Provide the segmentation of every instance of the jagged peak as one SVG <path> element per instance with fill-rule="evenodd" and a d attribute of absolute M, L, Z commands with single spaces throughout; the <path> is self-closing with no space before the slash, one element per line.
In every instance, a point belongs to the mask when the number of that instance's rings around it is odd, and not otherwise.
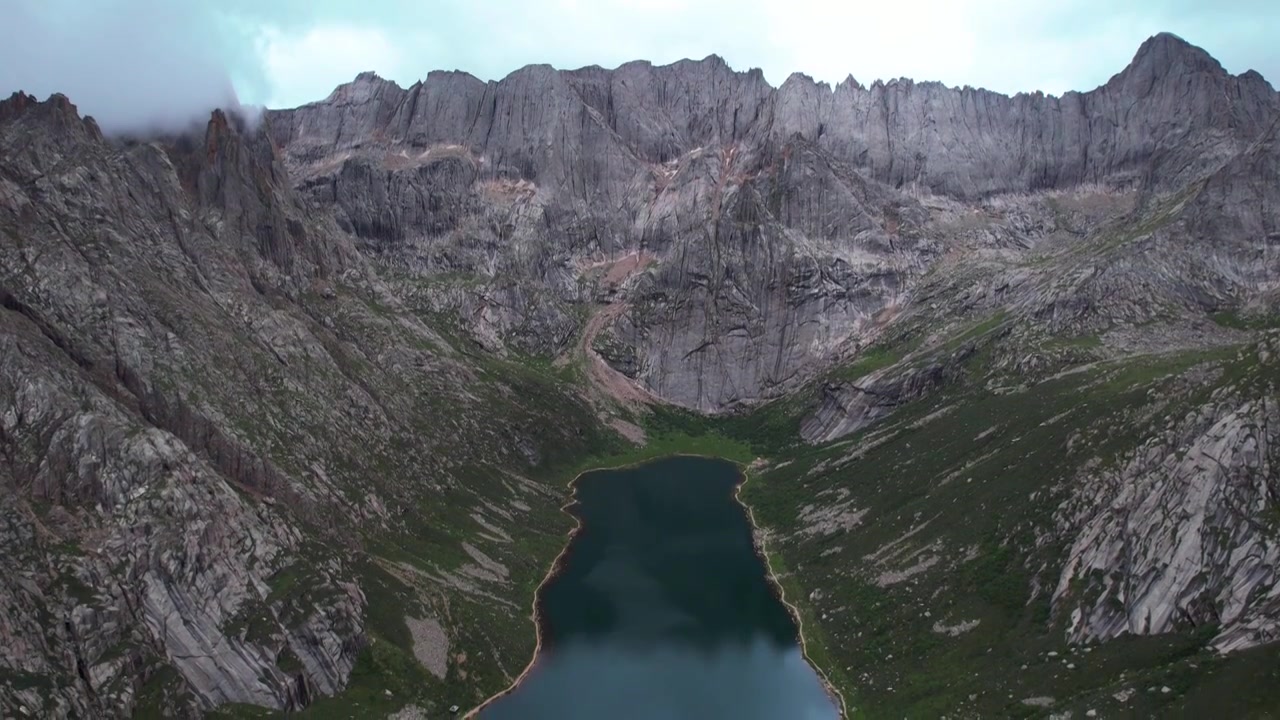
<path fill-rule="evenodd" d="M 497 84 L 501 86 L 515 85 L 513 86 L 527 85 L 534 86 L 541 85 L 545 93 L 559 93 L 565 91 L 569 86 L 569 74 L 558 70 L 548 63 L 535 63 L 525 65 L 508 74 Z"/>
<path fill-rule="evenodd" d="M 253 134 L 259 122 L 266 122 L 265 118 L 258 119 L 251 117 L 238 108 L 215 108 L 211 113 L 206 125 L 206 135 L 215 134 L 224 136 Z"/>
<path fill-rule="evenodd" d="M 1167 32 L 1161 32 L 1148 38 L 1139 48 L 1129 66 L 1116 77 L 1121 78 L 1136 75 L 1155 77 L 1162 77 L 1175 71 L 1180 72 L 1196 71 L 1220 74 L 1224 77 L 1230 76 L 1217 60 L 1206 51 L 1175 34 Z"/>
<path fill-rule="evenodd" d="M 617 70 L 635 69 L 644 70 L 652 70 L 655 66 L 650 60 L 638 59 L 626 62 L 618 66 Z M 600 67 L 597 64 L 595 67 Z M 599 68 L 603 70 L 606 68 Z"/>
<path fill-rule="evenodd" d="M 791 84 L 808 85 L 818 85 L 826 83 L 819 83 L 810 75 L 803 72 L 798 71 L 790 73 L 780 88 Z"/>
<path fill-rule="evenodd" d="M 1268 89 L 1275 90 L 1270 82 L 1259 72 L 1253 69 L 1249 69 L 1236 76 L 1241 82 L 1260 84 Z"/>
<path fill-rule="evenodd" d="M 12 117 L 30 110 L 38 108 L 45 108 L 73 118 L 79 120 L 79 114 L 77 108 L 66 95 L 57 92 L 53 93 L 44 101 L 40 101 L 37 97 L 18 90 L 7 99 L 0 102 L 0 119 L 7 116 Z"/>
<path fill-rule="evenodd" d="M 712 53 L 701 59 L 685 58 L 667 64 L 654 66 L 659 69 L 666 68 L 706 68 L 713 72 L 724 70 L 735 73 L 741 72 L 733 69 L 725 59 L 718 54 Z"/>
<path fill-rule="evenodd" d="M 1160 78 L 1194 72 L 1209 72 L 1232 78 L 1208 52 L 1173 33 L 1163 32 L 1151 36 L 1141 44 L 1129 65 L 1110 79 L 1103 87 L 1126 82 L 1136 82 L 1140 92 Z M 546 63 L 529 64 L 514 70 L 501 79 L 487 82 L 500 84 L 516 79 L 524 81 L 537 77 L 573 79 L 591 74 L 625 71 L 689 71 L 718 73 L 725 70 L 772 87 L 758 67 L 745 72 L 736 70 L 720 55 L 712 53 L 699 60 L 687 58 L 660 65 L 644 60 L 629 61 L 610 69 L 595 64 L 572 70 L 556 68 Z M 1059 96 L 1039 90 L 1024 91 L 1010 94 L 967 84 L 954 86 L 941 82 L 900 77 L 875 79 L 869 86 L 857 81 L 851 73 L 836 85 L 818 81 L 805 73 L 797 72 L 790 75 L 777 89 L 799 80 L 834 91 L 882 91 L 886 89 L 909 92 L 916 88 L 931 92 L 941 90 L 1040 100 Z M 404 91 L 399 85 L 371 71 L 361 72 L 352 82 L 338 86 L 323 103 L 361 104 L 372 101 L 388 92 Z M 486 82 L 462 70 L 432 70 L 421 84 L 433 79 L 464 77 L 482 83 Z M 1271 86 L 1258 72 L 1251 70 L 1234 77 L 1247 82 Z M 1060 96 L 1088 94 L 1100 88 L 1068 90 Z"/>
<path fill-rule="evenodd" d="M 862 90 L 866 88 L 854 77 L 852 73 L 850 73 L 836 86 L 836 90 L 843 89 L 851 89 Z"/>
<path fill-rule="evenodd" d="M 395 92 L 402 91 L 401 87 L 394 81 L 383 78 L 373 71 L 365 71 L 360 73 L 351 81 L 337 86 L 334 90 L 323 102 L 328 103 L 340 103 L 359 104 L 369 101 L 385 92 Z"/>
<path fill-rule="evenodd" d="M 1136 54 L 1137 58 L 1153 52 L 1193 52 L 1204 53 L 1204 51 L 1175 33 L 1164 31 L 1155 34 L 1149 37 L 1140 45 Z"/>
<path fill-rule="evenodd" d="M 39 101 L 37 97 L 20 90 L 15 92 L 7 99 L 0 101 L 0 122 L 9 122 L 29 113 L 38 113 L 55 127 L 87 132 L 91 139 L 101 140 L 104 136 L 96 121 L 90 116 L 81 116 L 77 108 L 65 94 L 53 93 L 44 101 Z"/>
<path fill-rule="evenodd" d="M 720 55 L 713 53 L 703 58 L 700 62 L 718 66 L 728 67 L 727 61 Z"/>
<path fill-rule="evenodd" d="M 518 68 L 507 75 L 504 79 L 528 76 L 550 75 L 558 72 L 553 66 L 548 63 L 531 63 Z"/>
<path fill-rule="evenodd" d="M 40 101 L 35 97 L 20 90 L 15 92 L 8 98 L 4 100 L 0 100 L 0 122 L 4 122 L 12 119 L 24 113 L 31 107 L 35 105 Z"/>
<path fill-rule="evenodd" d="M 237 108 L 211 110 L 207 122 L 194 124 L 185 131 L 153 138 L 167 154 L 184 186 L 206 204 L 217 202 L 225 189 L 225 178 L 233 174 L 247 175 L 256 174 L 267 185 L 275 186 L 283 192 L 288 187 L 287 176 L 278 166 L 280 151 L 271 138 L 270 125 L 266 115 L 258 116 L 249 115 Z"/>
<path fill-rule="evenodd" d="M 338 86 L 338 89 L 345 88 L 361 88 L 400 87 L 396 82 L 381 76 L 375 71 L 367 70 L 359 73 L 349 82 Z"/>
<path fill-rule="evenodd" d="M 454 69 L 450 70 L 442 69 L 436 69 L 428 72 L 427 78 L 438 77 L 447 77 L 456 78 L 458 77 L 475 80 L 482 82 L 478 77 L 471 73 L 460 69 Z"/>

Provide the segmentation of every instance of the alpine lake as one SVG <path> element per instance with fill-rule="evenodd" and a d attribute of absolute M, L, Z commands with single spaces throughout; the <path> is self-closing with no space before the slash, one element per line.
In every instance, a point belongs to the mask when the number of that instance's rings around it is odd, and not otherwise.
<path fill-rule="evenodd" d="M 477 715 L 484 720 L 694 720 L 836 720 L 838 709 L 800 649 L 798 628 L 755 545 L 750 518 L 735 494 L 744 477 L 735 463 L 704 457 L 676 456 L 626 468 L 593 470 L 576 478 L 571 511 L 580 525 L 536 596 L 539 650 L 529 669 L 511 689 L 483 706 Z"/>

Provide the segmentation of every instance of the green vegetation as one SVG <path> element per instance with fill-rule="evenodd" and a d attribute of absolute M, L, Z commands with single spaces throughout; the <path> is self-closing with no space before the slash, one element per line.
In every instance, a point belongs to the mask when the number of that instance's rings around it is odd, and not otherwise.
<path fill-rule="evenodd" d="M 152 669 L 138 693 L 134 710 L 133 717 L 142 720 L 157 720 L 168 717 L 165 708 L 171 706 L 181 687 L 181 678 L 172 666 L 165 664 Z"/>
<path fill-rule="evenodd" d="M 431 697 L 432 679 L 415 659 L 412 654 L 388 639 L 372 634 L 369 646 L 362 650 L 352 671 L 348 687 L 341 695 L 330 698 L 322 698 L 294 716 L 319 720 L 345 720 L 352 717 L 384 717 L 412 701 L 427 707 L 436 707 L 440 701 Z"/>
<path fill-rule="evenodd" d="M 1000 311 L 967 327 L 963 330 L 951 336 L 936 348 L 934 352 L 945 353 L 954 352 L 966 343 L 982 338 L 1000 327 L 1008 321 L 1007 312 Z"/>
<path fill-rule="evenodd" d="M 856 360 L 852 363 L 842 367 L 836 373 L 837 377 L 853 380 L 863 377 L 875 371 L 894 364 L 902 360 L 905 354 L 901 348 L 892 348 L 879 345 L 873 345 L 860 352 Z"/>
<path fill-rule="evenodd" d="M 91 606 L 96 605 L 96 596 L 92 589 L 84 583 L 70 571 L 65 571 L 60 575 L 60 580 L 66 592 L 80 604 Z"/>
<path fill-rule="evenodd" d="M 568 483 L 583 470 L 624 465 L 679 453 L 717 456 L 744 464 L 763 457 L 770 463 L 744 486 L 742 497 L 771 535 L 767 557 L 803 622 L 808 654 L 862 716 L 911 717 L 958 713 L 1015 717 L 1047 714 L 1020 701 L 1045 694 L 1061 700 L 1053 709 L 1101 707 L 1120 689 L 1143 686 L 1129 706 L 1152 715 L 1194 706 L 1208 682 L 1255 699 L 1218 672 L 1234 663 L 1206 656 L 1200 638 L 1137 638 L 1074 651 L 1063 642 L 1062 618 L 1052 615 L 1045 583 L 1055 582 L 1064 549 L 1037 537 L 1065 497 L 1063 479 L 1093 457 L 1112 464 L 1145 439 L 1131 416 L 1161 398 L 1172 377 L 1200 364 L 1221 368 L 1223 381 L 1249 376 L 1238 347 L 1098 363 L 1090 369 L 1041 383 L 991 377 L 991 353 L 1009 338 L 1010 318 L 1000 312 L 956 327 L 929 355 L 978 346 L 958 379 L 855 436 L 818 448 L 799 442 L 800 422 L 818 399 L 815 385 L 746 412 L 711 417 L 663 406 L 630 418 L 647 432 L 647 443 L 637 447 L 608 430 L 575 391 L 586 381 L 582 365 L 515 353 L 499 359 L 452 333 L 448 322 L 430 322 L 471 372 L 461 394 L 449 385 L 388 384 L 366 389 L 397 424 L 358 455 L 328 459 L 338 488 L 373 485 L 389 503 L 386 526 L 371 523 L 350 566 L 367 598 L 365 646 L 346 692 L 318 701 L 301 716 L 324 718 L 385 714 L 413 702 L 435 716 L 454 703 L 466 709 L 506 686 L 532 655 L 534 639 L 529 604 L 573 522 L 559 507 L 568 499 Z M 463 541 L 477 545 L 510 573 L 499 602 L 414 576 L 453 577 L 477 562 Z M 920 347 L 924 332 L 905 326 L 826 378 L 855 378 L 905 359 Z M 431 675 L 416 661 L 406 618 L 439 618 L 454 648 L 444 679 Z M 267 603 L 285 609 L 284 622 L 306 610 L 306 563 L 294 562 L 270 576 Z M 286 467 L 293 428 L 279 417 L 246 416 L 243 434 Z M 527 507 L 515 515 L 510 540 L 480 544 L 474 513 L 514 498 Z M 831 534 L 798 532 L 813 522 L 800 509 L 843 505 L 849 513 L 866 513 L 854 525 Z M 284 413 L 317 414 L 313 402 L 272 383 L 267 359 L 263 394 Z M 900 582 L 882 583 L 880 574 L 912 567 L 905 554 L 938 561 Z M 1045 346 L 1090 351 L 1101 345 L 1098 336 L 1046 340 Z M 1204 398 L 1172 394 L 1151 426 Z M 370 348 L 365 357 L 345 359 L 343 371 L 361 378 L 382 348 Z M 361 303 L 338 324 L 384 322 L 381 314 Z M 430 354 L 427 347 L 384 326 L 388 347 L 413 347 Z M 904 555 L 882 564 L 865 559 L 899 540 Z M 934 631 L 933 624 L 956 626 L 978 623 L 954 637 Z M 282 652 L 279 667 L 292 672 L 297 659 Z M 1259 679 L 1269 672 L 1262 661 L 1252 661 Z M 1150 685 L 1171 687 L 1169 694 L 1145 692 Z M 530 442 L 517 447 L 510 427 Z M 256 614 L 243 619 L 250 634 Z M 1229 707 L 1251 709 L 1245 699 Z"/>
<path fill-rule="evenodd" d="M 645 457 L 657 457 L 665 450 L 710 455 L 745 463 L 757 457 L 778 455 L 786 449 L 800 444 L 800 423 L 805 410 L 810 406 L 811 396 L 804 391 L 766 403 L 751 410 L 717 416 L 708 416 L 673 407 L 655 407 L 641 420 L 650 438 L 649 444 L 662 443 L 656 450 L 658 454 L 648 453 Z"/>
<path fill-rule="evenodd" d="M 253 705 L 236 703 L 221 706 L 206 714 L 207 720 L 255 720 L 281 717 L 281 714 L 273 710 Z"/>
<path fill-rule="evenodd" d="M 871 717 L 927 717 L 971 713 L 979 716 L 1024 717 L 1048 715 L 1048 710 L 1022 703 L 1025 698 L 1054 697 L 1053 711 L 1118 708 L 1113 694 L 1130 687 L 1138 693 L 1123 707 L 1147 716 L 1218 704 L 1244 712 L 1260 709 L 1265 691 L 1234 686 L 1231 694 L 1207 689 L 1207 677 L 1227 677 L 1215 669 L 1242 663 L 1264 673 L 1263 663 L 1234 657 L 1224 660 L 1203 649 L 1207 634 L 1128 638 L 1085 649 L 1063 643 L 1063 618 L 1052 615 L 1047 593 L 1057 579 L 1065 549 L 1039 536 L 1072 486 L 1065 481 L 1090 458 L 1112 463 L 1143 442 L 1146 424 L 1134 424 L 1134 413 L 1160 399 L 1150 425 L 1158 426 L 1208 398 L 1213 386 L 1190 394 L 1161 391 L 1180 374 L 1198 365 L 1218 369 L 1220 383 L 1252 378 L 1257 364 L 1237 346 L 1112 362 L 1010 392 L 990 393 L 980 374 L 905 406 L 886 421 L 828 447 L 789 446 L 770 458 L 774 462 L 746 486 L 742 495 L 762 525 L 781 533 L 770 549 L 770 561 L 804 620 L 809 654 L 844 692 L 856 715 Z M 806 505 L 862 512 L 853 532 L 799 532 L 811 523 L 800 514 Z M 1003 322 L 996 316 L 974 326 L 950 341 L 956 343 L 988 333 Z M 934 628 L 965 628 L 953 637 Z M 862 446 L 855 460 L 842 460 Z"/>
<path fill-rule="evenodd" d="M 573 465 L 572 475 L 595 468 L 620 467 L 663 457 L 683 454 L 702 455 L 722 458 L 745 464 L 751 461 L 754 456 L 747 444 L 713 431 L 700 434 L 689 434 L 669 432 L 650 436 L 644 445 L 612 451 L 602 454 L 590 456 Z"/>
<path fill-rule="evenodd" d="M 53 682 L 47 674 L 40 674 L 6 668 L 0 670 L 0 685 L 6 685 L 18 690 L 36 689 L 43 691 L 53 690 Z"/>
<path fill-rule="evenodd" d="M 1238 310 L 1231 309 L 1215 312 L 1210 315 L 1214 322 L 1223 327 L 1242 330 L 1260 330 L 1280 328 L 1280 312 L 1244 314 Z"/>

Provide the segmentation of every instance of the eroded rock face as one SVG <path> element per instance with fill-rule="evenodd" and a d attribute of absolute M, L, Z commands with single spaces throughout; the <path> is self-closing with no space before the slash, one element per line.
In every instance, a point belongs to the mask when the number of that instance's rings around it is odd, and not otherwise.
<path fill-rule="evenodd" d="M 518 474 L 575 451 L 588 433 L 574 395 L 499 377 L 464 353 L 586 355 L 586 376 L 624 402 L 671 402 L 712 413 L 783 394 L 812 380 L 827 362 L 878 347 L 884 362 L 865 372 L 826 376 L 800 434 L 814 444 L 850 436 L 945 387 L 995 368 L 1003 375 L 982 391 L 1006 393 L 1102 359 L 1245 342 L 1245 331 L 1194 325 L 1212 311 L 1279 307 L 1277 96 L 1256 72 L 1232 77 L 1202 51 L 1164 34 L 1145 43 L 1130 66 L 1094 92 L 1011 97 L 912 81 L 826 87 L 799 75 L 772 89 L 758 71 L 737 74 L 718 59 L 562 71 L 535 65 L 488 84 L 463 73 L 435 73 L 407 90 L 367 73 L 318 104 L 268 113 L 261 128 L 219 111 L 200 132 L 145 142 L 109 141 L 65 99 L 14 95 L 0 107 L 0 568 L 11 581 L 0 585 L 0 710 L 52 717 L 122 717 L 144 708 L 189 716 L 230 701 L 290 710 L 342 689 L 370 633 L 358 538 L 432 536 L 422 558 L 378 566 L 426 601 L 407 622 L 421 663 L 440 677 L 474 650 L 466 670 L 479 692 L 527 660 L 490 626 L 524 604 L 520 533 L 560 515 L 558 492 Z M 1277 638 L 1273 515 L 1280 425 L 1273 391 L 1226 383 L 1191 414 L 1141 439 L 1118 466 L 1085 474 L 1047 532 L 1071 548 L 1054 599 L 1077 641 L 1219 623 L 1216 647 L 1229 651 Z M 802 506 L 820 532 L 849 532 L 869 512 L 843 496 Z M 886 588 L 945 568 L 934 554 L 877 577 Z M 481 349 L 460 350 L 421 320 L 448 316 Z M 1274 367 L 1275 338 L 1258 347 Z M 973 630 L 967 619 L 934 632 Z"/>
<path fill-rule="evenodd" d="M 954 245 L 970 249 L 935 270 L 906 294 L 904 316 L 922 330 L 896 348 L 903 355 L 892 366 L 864 377 L 830 382 L 803 426 L 803 436 L 812 442 L 828 441 L 853 433 L 891 412 L 903 400 L 915 399 L 959 375 L 954 345 L 964 338 L 964 324 L 947 326 L 947 318 L 958 315 L 976 319 L 1023 321 L 1042 336 L 1087 337 L 1110 346 L 1112 355 L 1183 350 L 1240 342 L 1242 337 L 1205 319 L 1217 312 L 1273 313 L 1280 284 L 1280 206 L 1275 179 L 1280 172 L 1280 123 L 1274 123 L 1250 145 L 1217 168 L 1174 193 L 1162 195 L 1149 189 L 1131 193 L 1091 190 L 1071 194 L 1054 192 L 991 199 L 980 206 L 981 211 L 946 224 Z M 1062 351 L 1056 359 L 1014 346 L 1015 357 L 996 358 L 1025 380 L 1045 377 L 1049 365 L 1065 366 Z"/>
<path fill-rule="evenodd" d="M 649 213 L 653 251 L 664 258 L 637 283 L 629 295 L 629 308 L 615 324 L 614 334 L 636 350 L 639 380 L 658 396 L 704 410 L 716 410 L 751 401 L 798 382 L 839 345 L 865 331 L 882 308 L 901 299 L 922 258 L 936 254 L 938 246 L 919 234 L 927 211 L 914 202 L 828 159 L 807 143 L 797 141 L 786 146 L 767 174 L 719 188 L 732 168 L 708 166 L 706 177 L 676 178 Z M 704 210 L 700 206 L 709 194 L 715 203 Z M 670 247 L 657 240 L 670 237 Z M 730 155 L 720 163 L 736 162 Z"/>
<path fill-rule="evenodd" d="M 873 335 L 876 313 L 901 304 L 918 277 L 948 248 L 949 214 L 920 194 L 965 202 L 1000 194 L 1068 188 L 1085 183 L 1157 193 L 1179 189 L 1249 147 L 1271 124 L 1278 96 L 1256 72 L 1231 77 L 1207 53 L 1167 34 L 1145 42 L 1129 67 L 1097 90 L 1054 98 L 1037 94 L 1012 96 L 901 80 L 865 88 L 851 79 L 833 89 L 798 74 L 772 89 L 758 71 L 735 73 L 716 57 L 659 67 L 644 63 L 566 71 L 531 65 L 498 82 L 485 83 L 462 73 L 434 73 L 406 90 L 367 72 L 320 103 L 270 113 L 274 135 L 305 194 L 336 209 L 340 222 L 389 264 L 423 278 L 451 277 L 456 281 L 428 293 L 432 307 L 460 312 L 485 346 L 557 354 L 567 349 L 593 307 L 581 290 L 581 268 L 642 252 L 657 260 L 622 298 L 609 342 L 625 373 L 660 399 L 712 412 L 776 395 L 794 384 L 841 345 Z"/>
<path fill-rule="evenodd" d="M 306 565 L 317 600 L 304 608 L 272 595 L 271 578 L 296 571 L 306 534 L 299 525 L 315 507 L 299 485 L 230 431 L 174 379 L 220 350 L 202 335 L 210 314 L 247 312 L 247 297 L 303 293 L 312 281 L 357 265 L 353 249 L 332 238 L 312 238 L 267 136 L 248 133 L 236 118 L 216 111 L 203 136 L 123 148 L 111 145 L 59 95 L 43 103 L 19 94 L 0 110 L 0 157 L 5 183 L 0 210 L 0 357 L 0 427 L 4 573 L 16 581 L 3 584 L 0 668 L 29 682 L 8 683 L 0 697 L 7 716 L 21 706 L 35 716 L 107 717 L 131 714 L 150 679 L 173 697 L 147 700 L 183 713 L 236 701 L 287 710 L 341 689 L 362 645 L 364 597 L 341 559 Z M 263 502 L 290 502 L 297 514 L 280 514 Z M 269 313 L 256 318 L 269 328 Z"/>
<path fill-rule="evenodd" d="M 55 717 L 199 716 L 213 706 L 240 702 L 289 711 L 343 690 L 357 658 L 377 638 L 397 637 L 405 617 L 436 617 L 451 649 L 430 667 L 442 676 L 471 654 L 465 672 L 479 695 L 508 685 L 505 668 L 523 665 L 533 641 L 515 608 L 527 602 L 524 587 L 545 572 L 512 537 L 514 531 L 562 534 L 559 493 L 521 475 L 600 440 L 591 411 L 553 383 L 482 368 L 424 322 L 429 307 L 407 308 L 417 287 L 376 271 L 329 214 L 295 192 L 266 120 L 258 127 L 220 110 L 192 133 L 146 140 L 106 139 L 60 95 L 43 102 L 21 94 L 0 105 L 0 567 L 15 581 L 0 585 L 0 715 Z M 415 555 L 396 565 L 363 545 L 414 537 Z M 472 554 L 492 561 L 479 576 L 449 561 Z M 526 309 L 529 289 L 509 282 L 510 304 Z M 415 689 L 418 704 L 440 712 L 428 688 Z M 488 296 L 464 296 L 482 313 Z M 382 617 L 380 635 L 366 621 Z"/>
<path fill-rule="evenodd" d="M 1156 634 L 1208 626 L 1220 628 L 1212 645 L 1224 653 L 1280 639 L 1276 616 L 1280 598 L 1275 576 L 1280 549 L 1269 526 L 1275 508 L 1280 440 L 1280 406 L 1274 397 L 1217 392 L 1211 402 L 1142 444 L 1121 467 L 1080 479 L 1079 494 L 1058 516 L 1063 527 L 1078 528 L 1053 599 L 1070 617 L 1067 633 L 1071 641 L 1105 640 L 1124 634 Z"/>
<path fill-rule="evenodd" d="M 939 84 L 899 80 L 864 88 L 850 78 L 831 91 L 801 76 L 793 76 L 780 89 L 774 131 L 816 138 L 838 156 L 861 159 L 874 178 L 894 184 L 917 183 L 946 195 L 972 199 L 992 194 L 1046 189 L 1090 182 L 1133 184 L 1152 176 L 1163 189 L 1176 189 L 1236 153 L 1270 124 L 1276 105 L 1275 91 L 1254 71 L 1232 78 L 1207 53 L 1170 34 L 1160 34 L 1143 43 L 1130 65 L 1104 85 L 1087 93 L 1070 92 L 1059 98 L 1033 93 L 1009 97 L 974 88 L 951 89 Z M 1220 102 L 1225 92 L 1232 100 Z"/>
<path fill-rule="evenodd" d="M 1055 98 L 1032 93 L 1009 97 L 981 90 L 901 80 L 864 87 L 850 78 L 833 89 L 798 73 L 774 90 L 757 71 L 735 73 L 717 56 L 660 67 L 637 61 L 610 71 L 595 67 L 559 72 L 547 66 L 529 66 L 498 82 L 485 83 L 461 72 L 436 72 L 406 90 L 367 72 L 323 101 L 293 110 L 272 111 L 276 139 L 300 160 L 307 146 L 323 153 L 380 142 L 398 142 L 417 147 L 455 143 L 482 155 L 493 172 L 514 172 L 544 184 L 570 181 L 569 193 L 582 198 L 581 183 L 605 194 L 634 177 L 636 161 L 660 165 L 696 150 L 726 147 L 740 141 L 757 148 L 799 136 L 817 144 L 832 157 L 867 170 L 871 178 L 897 186 L 914 182 L 942 194 L 965 198 L 1113 180 L 1136 181 L 1154 169 L 1166 188 L 1176 188 L 1238 152 L 1271 123 L 1277 100 L 1271 86 L 1255 71 L 1232 77 L 1207 53 L 1170 34 L 1160 34 L 1145 42 L 1126 69 L 1095 90 Z M 620 163 L 616 170 L 584 174 Z M 587 150 L 605 151 L 588 159 Z"/>
<path fill-rule="evenodd" d="M 974 352 L 973 346 L 967 346 L 944 358 L 912 367 L 879 370 L 846 382 L 830 383 L 824 386 L 819 403 L 805 419 L 800 428 L 801 436 L 808 442 L 817 444 L 840 438 L 857 432 L 888 416 L 904 404 L 925 397 L 932 391 L 952 382 L 963 373 L 963 364 Z"/>

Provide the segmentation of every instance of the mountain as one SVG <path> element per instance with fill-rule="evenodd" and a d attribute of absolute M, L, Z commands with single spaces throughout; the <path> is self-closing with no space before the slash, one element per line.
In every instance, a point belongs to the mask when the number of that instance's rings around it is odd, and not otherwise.
<path fill-rule="evenodd" d="M 475 318 L 479 332 L 501 344 L 546 355 L 566 350 L 578 325 L 572 309 L 582 304 L 578 267 L 632 257 L 659 260 L 655 272 L 637 278 L 616 323 L 601 336 L 617 369 L 663 400 L 712 413 L 778 396 L 848 340 L 874 334 L 879 314 L 899 305 L 907 288 L 955 244 L 945 218 L 984 198 L 1089 187 L 1110 198 L 1179 189 L 1243 150 L 1274 121 L 1278 96 L 1256 72 L 1233 77 L 1201 50 L 1167 34 L 1145 42 L 1130 66 L 1097 90 L 1054 98 L 896 81 L 865 88 L 850 80 L 832 89 L 797 75 L 773 90 L 758 71 L 737 74 L 716 57 L 662 67 L 641 63 L 564 72 L 534 65 L 490 84 L 460 73 L 435 73 L 406 90 L 367 72 L 322 102 L 269 114 L 274 136 L 305 195 L 334 209 L 342 226 L 411 272 L 447 272 L 482 281 L 480 288 L 438 301 Z"/>
<path fill-rule="evenodd" d="M 469 359 L 399 303 L 333 222 L 319 217 L 296 195 L 267 133 L 217 111 L 199 135 L 130 143 L 111 143 L 59 95 L 42 103 L 19 93 L 0 106 L 0 155 L 3 159 L 3 332 L 4 564 L 11 582 L 2 587 L 5 691 L 0 696 L 5 715 L 103 717 L 244 703 L 289 710 L 343 689 L 376 630 L 393 645 L 374 651 L 374 665 L 412 658 L 411 633 L 437 638 L 433 652 L 443 653 L 451 642 L 472 651 L 471 680 L 491 688 L 532 651 L 523 622 L 514 615 L 544 571 L 541 555 L 526 557 L 509 535 L 527 521 L 520 548 L 560 542 L 559 490 L 524 476 L 524 470 L 588 446 L 597 433 L 579 402 L 532 375 Z M 541 422 L 549 406 L 561 415 L 555 427 Z M 410 557 L 431 558 L 410 570 Z M 416 596 L 416 583 L 437 588 Z"/>
<path fill-rule="evenodd" d="M 807 655 L 858 711 L 878 715 L 1247 714 L 1273 707 L 1280 613 L 1276 500 L 1280 485 L 1280 97 L 1257 72 L 1231 76 L 1203 50 L 1165 33 L 1145 42 L 1130 65 L 1098 89 L 1057 98 L 910 82 L 820 84 L 796 74 L 777 88 L 718 59 L 565 71 L 534 65 L 488 84 L 461 72 L 435 72 L 407 90 L 367 72 L 319 102 L 253 119 L 217 110 L 202 128 L 150 138 L 107 138 L 63 96 L 0 101 L 0 559 L 9 582 L 0 587 L 0 710 L 12 717 L 257 716 L 258 708 L 343 716 L 464 710 L 509 685 L 534 653 L 527 607 L 569 530 L 564 483 L 581 467 L 691 449 L 753 459 L 744 493 L 783 588 L 804 622 Z"/>

